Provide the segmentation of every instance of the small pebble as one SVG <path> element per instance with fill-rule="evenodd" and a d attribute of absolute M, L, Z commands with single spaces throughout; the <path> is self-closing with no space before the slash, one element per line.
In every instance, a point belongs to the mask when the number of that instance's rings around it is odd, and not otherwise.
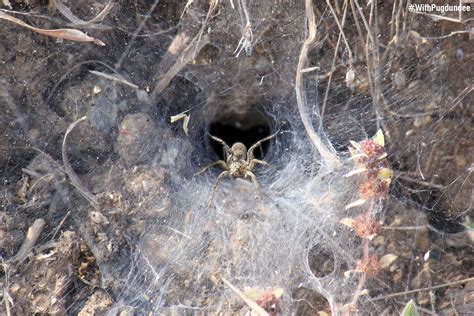
<path fill-rule="evenodd" d="M 400 70 L 395 73 L 393 80 L 395 86 L 400 89 L 400 88 L 404 88 L 406 85 L 406 76 L 403 71 Z"/>
<path fill-rule="evenodd" d="M 464 57 L 464 53 L 462 49 L 458 48 L 459 49 L 456 49 L 455 53 L 455 57 L 457 61 L 462 61 Z"/>

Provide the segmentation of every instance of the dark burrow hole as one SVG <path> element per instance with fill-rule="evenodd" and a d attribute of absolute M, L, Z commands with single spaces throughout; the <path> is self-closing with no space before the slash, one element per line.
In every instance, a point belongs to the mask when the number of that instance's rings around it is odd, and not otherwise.
<path fill-rule="evenodd" d="M 335 261 L 333 252 L 329 248 L 320 245 L 316 245 L 310 249 L 308 256 L 309 265 L 311 270 L 315 277 L 320 278 L 324 277 L 332 273 L 335 269 Z"/>
<path fill-rule="evenodd" d="M 451 209 L 450 203 L 443 192 L 438 190 L 426 190 L 424 186 L 416 183 L 407 183 L 402 180 L 394 182 L 390 193 L 397 198 L 402 200 L 406 200 L 409 205 L 421 210 L 426 214 L 429 225 L 436 230 L 448 234 L 455 234 L 463 232 L 466 228 L 462 223 L 463 217 L 458 217 Z M 400 170 L 398 164 L 394 161 L 393 166 L 394 170 Z"/>
<path fill-rule="evenodd" d="M 435 209 L 433 210 L 429 210 L 428 217 L 428 223 L 434 228 L 444 233 L 449 234 L 455 234 L 463 232 L 467 228 L 463 224 L 459 222 L 459 219 L 452 219 L 448 217 L 449 211 L 440 211 Z"/>
<path fill-rule="evenodd" d="M 252 108 L 244 113 L 229 113 L 218 117 L 209 123 L 209 133 L 212 135 L 222 139 L 230 146 L 237 142 L 245 144 L 248 148 L 265 137 L 270 135 L 272 131 L 272 121 L 265 112 L 258 106 Z M 259 159 L 263 159 L 265 156 L 272 140 L 269 140 L 265 142 L 254 151 L 255 158 Z M 208 137 L 209 142 L 213 150 L 221 159 L 225 159 L 222 145 Z"/>
<path fill-rule="evenodd" d="M 331 310 L 330 305 L 327 299 L 321 294 L 309 288 L 302 287 L 292 290 L 292 300 L 296 303 L 295 308 L 296 312 L 293 314 L 298 315 L 319 315 L 324 314 L 320 312 L 323 312 L 327 315 L 331 314 Z"/>
<path fill-rule="evenodd" d="M 465 227 L 460 221 L 460 219 L 452 218 L 448 201 L 443 200 L 443 193 L 435 190 L 423 191 L 422 188 L 415 186 L 414 192 L 411 196 L 414 201 L 422 206 L 423 211 L 427 214 L 429 224 L 435 229 L 448 234 L 455 234 L 464 231 Z"/>

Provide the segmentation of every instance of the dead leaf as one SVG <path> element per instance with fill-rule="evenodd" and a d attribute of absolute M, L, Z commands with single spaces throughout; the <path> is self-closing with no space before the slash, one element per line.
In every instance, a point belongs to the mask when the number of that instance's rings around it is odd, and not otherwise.
<path fill-rule="evenodd" d="M 182 119 L 183 119 L 183 129 L 185 132 L 187 136 L 188 134 L 188 126 L 190 118 L 190 115 L 185 114 L 191 110 L 192 109 L 189 109 L 181 113 L 170 117 L 171 124 L 172 123 L 173 123 Z"/>
<path fill-rule="evenodd" d="M 11 4 L 9 0 L 2 0 L 3 5 L 10 8 L 11 10 L 12 8 Z"/>
<path fill-rule="evenodd" d="M 27 24 L 21 20 L 0 11 L 0 18 L 17 24 L 21 26 L 25 27 L 37 33 L 48 36 L 57 38 L 81 42 L 92 42 L 96 44 L 102 46 L 106 44 L 99 40 L 89 36 L 81 31 L 73 29 L 59 29 L 49 30 L 36 28 L 32 26 Z"/>
<path fill-rule="evenodd" d="M 392 254 L 388 254 L 381 257 L 379 262 L 381 267 L 382 268 L 386 268 L 390 266 L 398 257 L 396 255 Z"/>
<path fill-rule="evenodd" d="M 339 222 L 344 225 L 351 228 L 354 226 L 352 226 L 354 221 L 352 218 L 344 218 L 339 221 Z"/>
<path fill-rule="evenodd" d="M 351 171 L 345 175 L 343 176 L 345 177 L 349 177 L 359 174 L 363 173 L 367 171 L 367 168 L 358 168 L 360 169 L 356 169 Z"/>
<path fill-rule="evenodd" d="M 366 203 L 366 200 L 362 199 L 360 199 L 358 200 L 353 202 L 349 204 L 345 207 L 345 211 L 346 210 L 359 206 L 360 206 Z"/>

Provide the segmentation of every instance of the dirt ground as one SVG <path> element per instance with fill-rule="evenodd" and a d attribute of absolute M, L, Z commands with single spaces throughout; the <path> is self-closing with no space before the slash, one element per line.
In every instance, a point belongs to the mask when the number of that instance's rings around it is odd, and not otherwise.
<path fill-rule="evenodd" d="M 96 0 L 74 1 L 3 1 L 2 12 L 40 29 L 67 28 L 81 30 L 105 43 L 105 47 L 93 43 L 63 40 L 44 35 L 0 18 L 0 256 L 2 263 L 0 270 L 0 315 L 78 315 L 207 314 L 245 314 L 250 308 L 238 297 L 217 297 L 215 289 L 225 286 L 211 276 L 199 285 L 186 283 L 193 267 L 172 270 L 183 286 L 183 294 L 170 291 L 162 298 L 163 306 L 193 306 L 188 310 L 155 311 L 148 292 L 137 290 L 135 298 L 121 296 L 135 272 L 122 258 L 129 258 L 138 243 L 154 255 L 150 267 L 166 265 L 176 250 L 174 238 L 165 230 L 150 231 L 150 223 L 177 222 L 176 210 L 182 206 L 174 191 L 183 177 L 190 177 L 211 157 L 200 148 L 205 129 L 223 135 L 246 129 L 249 144 L 271 130 L 266 120 L 251 114 L 256 103 L 269 111 L 299 116 L 294 94 L 296 69 L 302 46 L 308 35 L 304 1 L 246 1 L 253 31 L 250 49 L 243 40 L 240 53 L 237 46 L 246 27 L 244 1 L 116 1 Z M 318 67 L 307 76 L 318 85 L 307 84 L 308 99 L 318 99 L 318 109 L 328 138 L 337 152 L 346 158 L 349 141 L 367 139 L 381 127 L 385 134 L 386 151 L 394 177 L 380 216 L 382 228 L 369 247 L 374 255 L 395 254 L 398 260 L 364 285 L 369 292 L 360 299 L 357 315 L 398 315 L 410 298 L 414 300 L 421 315 L 474 315 L 474 243 L 472 196 L 474 33 L 474 7 L 462 14 L 447 12 L 439 16 L 410 13 L 404 1 L 378 1 L 360 2 L 365 21 L 351 9 L 351 1 L 315 2 L 313 8 L 318 25 L 317 40 L 310 46 L 306 68 Z M 268 313 L 306 315 L 332 312 L 322 294 L 300 287 L 287 294 L 282 302 L 258 302 Z M 170 117 L 193 108 L 186 138 L 181 120 L 170 124 Z M 325 275 L 319 256 L 309 256 L 312 273 Z M 245 126 L 228 130 L 227 120 L 244 117 Z M 210 266 L 221 264 L 208 247 Z M 340 35 L 338 22 L 345 16 L 344 37 Z M 229 249 L 241 241 L 233 235 Z M 179 158 L 190 154 L 193 165 Z M 186 222 L 190 215 L 184 211 L 179 220 Z"/>

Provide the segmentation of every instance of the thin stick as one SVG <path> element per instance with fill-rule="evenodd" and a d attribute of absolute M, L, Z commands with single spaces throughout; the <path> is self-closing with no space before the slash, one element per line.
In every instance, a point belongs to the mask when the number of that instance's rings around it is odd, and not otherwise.
<path fill-rule="evenodd" d="M 391 19 L 389 25 L 390 23 L 389 39 L 392 39 L 394 35 L 395 25 L 395 20 L 394 22 L 397 6 L 398 1 L 394 1 L 393 4 L 392 8 Z"/>
<path fill-rule="evenodd" d="M 383 226 L 379 227 L 382 229 L 389 230 L 405 230 L 403 231 L 412 230 L 419 230 L 428 228 L 427 224 L 422 226 L 401 226 L 395 227 L 387 226 Z"/>
<path fill-rule="evenodd" d="M 445 188 L 445 186 L 426 181 L 416 179 L 400 174 L 399 173 L 398 178 L 399 178 L 410 182 L 419 184 L 425 186 L 437 189 L 441 189 Z"/>
<path fill-rule="evenodd" d="M 127 56 L 135 41 L 138 36 L 138 35 L 142 30 L 144 28 L 145 24 L 155 9 L 159 2 L 159 0 L 155 0 L 148 11 L 139 25 L 133 34 L 125 50 L 121 55 L 119 59 L 116 63 L 114 67 L 117 72 L 120 68 L 124 60 Z"/>
<path fill-rule="evenodd" d="M 425 40 L 437 40 L 451 37 L 452 36 L 459 34 L 474 34 L 474 32 L 471 30 L 464 31 L 460 30 L 461 31 L 454 31 L 446 35 L 433 37 L 421 37 Z"/>
<path fill-rule="evenodd" d="M 367 300 L 367 302 L 372 302 L 381 300 L 385 300 L 390 298 L 411 294 L 426 291 L 434 290 L 442 288 L 460 284 L 472 281 L 474 281 L 474 277 L 470 277 L 472 278 L 468 278 L 460 280 L 442 284 L 434 286 L 416 289 L 414 290 L 407 291 L 396 293 L 391 294 L 374 298 Z"/>
<path fill-rule="evenodd" d="M 55 229 L 53 235 L 50 240 L 52 242 L 55 238 L 57 234 L 68 217 L 70 215 L 71 211 L 68 211 L 59 224 Z"/>
<path fill-rule="evenodd" d="M 74 65 L 75 66 L 68 67 L 68 69 L 55 84 L 50 91 L 49 95 L 46 99 L 46 103 L 49 104 L 50 101 L 59 85 L 64 81 L 67 76 L 75 70 L 75 69 L 87 64 L 91 64 L 96 63 L 101 65 L 114 72 L 116 71 L 110 66 L 103 62 L 99 60 L 87 60 Z"/>
<path fill-rule="evenodd" d="M 168 229 L 179 235 L 180 235 L 190 240 L 192 240 L 192 237 L 184 233 L 180 232 L 180 231 L 169 226 L 164 225 L 160 225 L 160 226 Z"/>
<path fill-rule="evenodd" d="M 326 166 L 332 170 L 339 168 L 341 163 L 335 154 L 330 151 L 323 143 L 320 137 L 316 133 L 312 125 L 305 109 L 306 101 L 306 96 L 302 84 L 302 70 L 303 70 L 307 60 L 307 53 L 311 44 L 315 41 L 316 35 L 316 27 L 315 16 L 314 14 L 312 0 L 306 0 L 305 2 L 307 19 L 308 19 L 308 28 L 309 34 L 301 49 L 297 69 L 295 83 L 295 88 L 298 108 L 300 116 L 306 131 L 312 142 L 320 154 Z"/>
<path fill-rule="evenodd" d="M 334 10 L 330 4 L 329 0 L 326 0 L 327 3 L 333 15 L 336 22 L 339 27 L 340 31 L 336 45 L 335 49 L 329 77 L 325 93 L 321 110 L 321 117 L 324 117 L 325 110 L 331 84 L 333 74 L 336 68 L 335 66 L 338 52 L 341 40 L 343 37 L 349 54 L 349 60 L 350 68 L 354 67 L 353 66 L 352 53 L 343 32 L 343 29 L 345 22 L 348 4 L 347 6 L 347 0 L 344 3 L 344 11 L 342 19 L 340 23 Z"/>
<path fill-rule="evenodd" d="M 74 128 L 77 124 L 87 119 L 87 117 L 85 116 L 80 118 L 74 122 L 68 127 L 64 136 L 62 147 L 62 157 L 65 171 L 68 176 L 70 180 L 72 185 L 88 200 L 95 209 L 99 209 L 99 204 L 96 199 L 94 195 L 87 189 L 73 170 L 68 160 L 67 153 L 67 138 L 69 134 Z"/>
<path fill-rule="evenodd" d="M 348 52 L 349 64 L 352 65 L 353 63 L 353 54 L 349 44 L 343 30 L 345 22 L 346 14 L 348 5 L 347 4 L 347 0 L 344 3 L 344 10 L 342 19 L 341 23 L 337 18 L 337 17 L 336 13 L 331 5 L 329 0 L 325 1 L 330 9 L 330 10 L 334 17 L 336 23 L 340 31 L 340 35 L 344 41 L 345 44 Z"/>
<path fill-rule="evenodd" d="M 17 261 L 20 263 L 26 258 L 35 244 L 44 227 L 45 223 L 44 219 L 36 219 L 34 223 L 30 226 L 28 230 L 25 238 L 17 254 L 13 257 L 13 261 Z"/>
<path fill-rule="evenodd" d="M 261 316 L 269 316 L 269 314 L 261 307 L 255 302 L 247 297 L 247 296 L 234 286 L 228 281 L 222 277 L 222 281 L 240 298 L 256 313 Z"/>
<path fill-rule="evenodd" d="M 202 25 L 198 34 L 198 38 L 197 42 L 193 55 L 192 59 L 195 59 L 196 54 L 198 49 L 200 40 L 208 24 L 211 19 L 214 12 L 217 9 L 218 5 L 218 0 L 211 0 L 210 6 L 208 12 L 204 21 Z"/>
<path fill-rule="evenodd" d="M 126 79 L 119 75 L 115 75 L 107 74 L 102 72 L 91 70 L 88 71 L 93 74 L 104 78 L 110 80 L 124 84 L 136 90 L 140 89 L 139 88 L 138 86 L 126 80 Z"/>
<path fill-rule="evenodd" d="M 153 91 L 152 95 L 153 99 L 155 98 L 164 91 L 171 81 L 183 67 L 187 65 L 192 60 L 195 53 L 200 51 L 203 47 L 209 43 L 209 39 L 207 35 L 199 39 L 200 34 L 196 35 L 183 53 L 183 57 L 178 59 L 172 67 L 167 71 L 156 85 Z M 197 46 L 194 51 L 191 49 L 197 42 Z"/>
<path fill-rule="evenodd" d="M 11 297 L 8 292 L 8 289 L 6 288 L 4 288 L 3 295 L 3 299 L 5 303 L 6 314 L 7 316 L 11 316 L 10 301 Z"/>

